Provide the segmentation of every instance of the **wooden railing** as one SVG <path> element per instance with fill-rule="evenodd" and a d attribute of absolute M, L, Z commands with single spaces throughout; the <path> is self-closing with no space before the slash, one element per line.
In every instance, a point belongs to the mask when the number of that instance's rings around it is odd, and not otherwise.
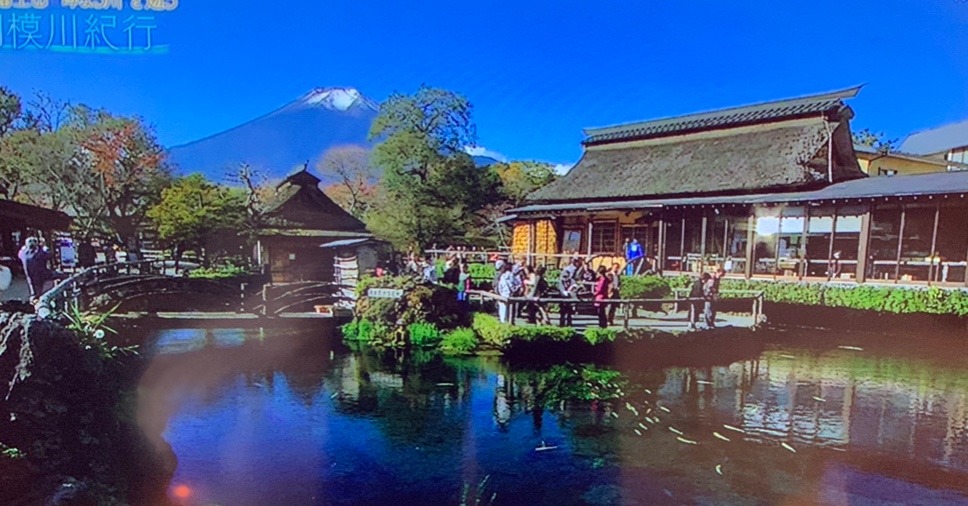
<path fill-rule="evenodd" d="M 134 274 L 148 274 L 179 275 L 178 269 L 172 261 L 153 261 L 147 260 L 135 262 L 108 263 L 88 268 L 78 272 L 58 282 L 52 289 L 40 296 L 35 304 L 36 314 L 41 318 L 47 318 L 55 313 L 67 311 L 71 304 L 78 302 L 84 286 L 102 279 Z"/>
<path fill-rule="evenodd" d="M 467 291 L 470 299 L 487 300 L 508 304 L 508 323 L 514 326 L 520 304 L 542 304 L 552 303 L 561 304 L 603 304 L 607 306 L 618 305 L 623 315 L 623 328 L 627 330 L 630 326 L 630 321 L 633 307 L 640 306 L 662 304 L 674 304 L 677 313 L 680 303 L 701 303 L 706 301 L 701 298 L 678 297 L 678 293 L 685 289 L 674 289 L 674 298 L 670 299 L 666 298 L 608 299 L 597 301 L 590 299 L 583 299 L 559 297 L 542 297 L 538 298 L 518 297 L 504 297 L 494 293 L 483 291 L 473 290 Z M 750 290 L 722 290 L 720 294 L 731 295 L 725 299 L 732 301 L 745 301 L 751 304 L 751 312 L 754 326 L 759 325 L 763 311 L 763 292 Z M 741 292 L 747 296 L 738 296 Z"/>

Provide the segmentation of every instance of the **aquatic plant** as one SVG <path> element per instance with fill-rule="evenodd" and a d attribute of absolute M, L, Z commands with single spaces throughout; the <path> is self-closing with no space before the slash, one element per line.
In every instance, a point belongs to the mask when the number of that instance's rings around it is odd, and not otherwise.
<path fill-rule="evenodd" d="M 118 306 L 106 311 L 83 311 L 76 299 L 68 308 L 64 315 L 66 328 L 74 332 L 78 337 L 85 349 L 97 351 L 103 358 L 111 359 L 120 355 L 137 354 L 138 345 L 120 347 L 109 343 L 105 339 L 108 333 L 117 334 L 116 330 L 108 326 L 106 322 L 118 308 Z"/>
<path fill-rule="evenodd" d="M 445 334 L 441 342 L 441 350 L 447 353 L 456 354 L 470 354 L 476 349 L 478 342 L 476 333 L 471 328 L 458 328 Z"/>
<path fill-rule="evenodd" d="M 411 324 L 407 327 L 408 335 L 411 345 L 418 347 L 433 347 L 440 343 L 442 338 L 440 330 L 434 324 L 423 322 L 416 322 Z"/>
<path fill-rule="evenodd" d="M 591 345 L 595 345 L 607 342 L 614 342 L 620 333 L 616 330 L 607 328 L 605 329 L 593 327 L 589 327 L 584 330 L 583 336 L 584 340 Z"/>

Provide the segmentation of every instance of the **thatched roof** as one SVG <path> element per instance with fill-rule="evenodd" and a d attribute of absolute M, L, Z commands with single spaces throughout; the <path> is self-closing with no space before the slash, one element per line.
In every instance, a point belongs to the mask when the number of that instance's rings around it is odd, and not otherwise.
<path fill-rule="evenodd" d="M 303 169 L 289 175 L 277 188 L 277 194 L 266 210 L 267 229 L 288 229 L 359 232 L 366 233 L 365 225 L 340 207 L 322 192 L 319 187 L 319 179 Z"/>
<path fill-rule="evenodd" d="M 847 120 L 833 123 L 818 118 L 795 120 L 669 137 L 588 147 L 578 164 L 564 177 L 529 195 L 528 201 L 608 200 L 621 198 L 661 196 L 673 197 L 700 194 L 732 194 L 817 188 L 829 183 L 827 165 L 828 128 L 833 137 L 832 173 L 834 182 L 864 177 L 854 156 Z"/>
<path fill-rule="evenodd" d="M 662 197 L 674 198 L 693 195 L 722 195 L 815 189 L 831 183 L 864 177 L 853 152 L 849 123 L 853 113 L 842 101 L 855 96 L 859 87 L 842 91 L 619 126 L 586 130 L 585 151 L 580 161 L 566 176 L 529 195 L 527 200 L 533 202 L 607 201 L 620 199 Z M 831 145 L 832 153 L 828 161 L 828 149 Z"/>

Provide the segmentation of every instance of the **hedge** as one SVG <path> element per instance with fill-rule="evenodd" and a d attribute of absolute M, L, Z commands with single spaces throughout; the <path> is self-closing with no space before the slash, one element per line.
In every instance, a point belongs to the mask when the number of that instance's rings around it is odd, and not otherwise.
<path fill-rule="evenodd" d="M 901 314 L 923 313 L 928 314 L 950 314 L 960 316 L 968 316 L 968 292 L 959 289 L 947 290 L 936 287 L 915 287 L 864 285 L 848 285 L 824 283 L 728 279 L 721 280 L 721 290 L 745 290 L 762 291 L 767 302 L 812 305 Z M 688 276 L 664 278 L 670 288 L 688 288 L 690 282 L 696 278 Z M 722 297 L 729 298 L 731 294 L 725 293 Z M 635 278 L 627 278 L 626 283 Z"/>

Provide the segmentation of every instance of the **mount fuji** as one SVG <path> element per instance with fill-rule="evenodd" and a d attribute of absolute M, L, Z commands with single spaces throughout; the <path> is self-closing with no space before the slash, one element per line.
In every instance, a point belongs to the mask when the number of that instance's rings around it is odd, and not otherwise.
<path fill-rule="evenodd" d="M 331 147 L 350 144 L 371 147 L 367 139 L 371 124 L 378 112 L 379 105 L 352 88 L 331 87 L 315 89 L 292 102 L 263 116 L 217 134 L 169 149 L 170 160 L 177 166 L 177 173 L 184 174 L 199 172 L 214 181 L 223 182 L 242 162 L 258 168 L 274 179 L 283 177 L 295 167 L 309 161 L 311 167 Z"/>
<path fill-rule="evenodd" d="M 379 110 L 379 105 L 353 88 L 331 87 L 315 89 L 292 102 L 272 112 L 220 133 L 169 149 L 170 160 L 176 165 L 178 174 L 201 173 L 213 181 L 224 182 L 229 175 L 234 175 L 239 165 L 245 163 L 264 172 L 271 179 L 283 179 L 293 168 L 309 161 L 312 168 L 328 149 L 343 145 L 355 145 L 369 148 L 373 146 L 368 140 L 369 129 Z M 499 161 L 484 152 L 479 153 L 469 150 L 477 167 L 486 167 Z"/>

